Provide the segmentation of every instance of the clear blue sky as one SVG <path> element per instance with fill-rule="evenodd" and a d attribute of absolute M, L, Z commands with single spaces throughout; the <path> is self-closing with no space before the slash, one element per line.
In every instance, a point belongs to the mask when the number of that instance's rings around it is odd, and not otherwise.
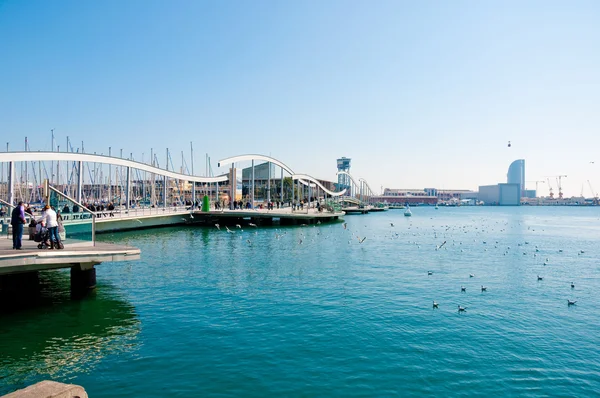
<path fill-rule="evenodd" d="M 583 183 L 589 197 L 588 178 L 600 191 L 600 2 L 594 1 L 298 1 L 32 1 L 0 0 L 0 134 L 13 150 L 22 149 L 26 135 L 33 150 L 50 150 L 50 128 L 64 151 L 67 135 L 78 147 L 83 139 L 87 152 L 108 153 L 108 147 L 148 158 L 151 147 L 163 157 L 168 146 L 177 162 L 183 150 L 189 159 L 190 140 L 194 143 L 197 169 L 204 169 L 204 153 L 210 154 L 215 169 L 218 159 L 244 153 L 271 154 L 296 170 L 326 179 L 335 179 L 336 157 L 352 157 L 352 175 L 365 178 L 372 187 L 416 188 L 427 187 L 476 189 L 478 185 L 504 182 L 510 161 L 525 157 L 528 181 L 555 174 L 568 174 L 564 184 L 567 194 L 579 194 Z"/>

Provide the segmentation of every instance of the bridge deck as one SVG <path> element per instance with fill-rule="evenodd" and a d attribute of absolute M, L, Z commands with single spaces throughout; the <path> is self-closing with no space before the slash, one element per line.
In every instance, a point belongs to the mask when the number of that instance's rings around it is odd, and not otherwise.
<path fill-rule="evenodd" d="M 126 246 L 96 242 L 96 246 L 91 246 L 89 242 L 70 240 L 65 241 L 65 249 L 59 250 L 37 249 L 38 242 L 26 239 L 28 235 L 24 234 L 22 250 L 12 250 L 12 238 L 8 238 L 3 233 L 0 238 L 0 275 L 52 269 L 69 268 L 76 264 L 97 264 L 108 261 L 121 261 L 136 260 L 140 258 L 140 249 Z"/>

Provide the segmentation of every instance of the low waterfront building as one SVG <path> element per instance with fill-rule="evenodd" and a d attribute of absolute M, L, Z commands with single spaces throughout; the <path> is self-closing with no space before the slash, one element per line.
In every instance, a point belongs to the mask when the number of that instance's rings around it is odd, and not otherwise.
<path fill-rule="evenodd" d="M 494 185 L 479 186 L 478 200 L 485 205 L 514 206 L 520 205 L 520 184 L 516 183 L 502 183 Z"/>

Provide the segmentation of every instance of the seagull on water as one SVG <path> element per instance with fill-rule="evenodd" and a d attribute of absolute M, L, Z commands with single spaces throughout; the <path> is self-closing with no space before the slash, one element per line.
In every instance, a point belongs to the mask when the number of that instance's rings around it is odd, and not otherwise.
<path fill-rule="evenodd" d="M 428 271 L 428 275 L 430 276 L 434 273 L 432 271 Z"/>
<path fill-rule="evenodd" d="M 461 287 L 461 292 L 466 292 L 466 287 L 462 286 Z"/>
<path fill-rule="evenodd" d="M 235 226 L 240 229 L 241 229 L 241 225 L 240 224 L 236 224 Z"/>
<path fill-rule="evenodd" d="M 543 280 L 543 277 L 542 277 L 538 275 L 537 276 L 537 280 L 539 281 Z"/>
<path fill-rule="evenodd" d="M 460 312 L 464 312 L 466 311 L 466 307 L 461 307 L 463 306 L 458 305 L 458 311 Z"/>
<path fill-rule="evenodd" d="M 216 223 L 217 224 L 214 224 L 217 229 L 220 230 L 220 224 Z"/>
<path fill-rule="evenodd" d="M 575 288 L 574 282 L 571 282 L 571 286 L 570 284 L 571 288 Z"/>
<path fill-rule="evenodd" d="M 573 301 L 568 299 L 567 302 L 568 300 L 568 306 L 575 305 L 577 301 Z"/>
<path fill-rule="evenodd" d="M 475 275 L 471 273 L 469 276 L 471 278 L 473 278 Z"/>
<path fill-rule="evenodd" d="M 361 238 L 357 236 L 357 238 L 360 244 L 362 244 L 366 239 L 366 237 L 365 237 L 361 239 L 359 239 Z"/>
<path fill-rule="evenodd" d="M 482 285 L 481 288 L 482 293 L 483 291 L 487 291 L 487 287 L 486 287 Z"/>
<path fill-rule="evenodd" d="M 434 299 L 433 304 L 433 308 L 439 308 L 439 305 Z"/>

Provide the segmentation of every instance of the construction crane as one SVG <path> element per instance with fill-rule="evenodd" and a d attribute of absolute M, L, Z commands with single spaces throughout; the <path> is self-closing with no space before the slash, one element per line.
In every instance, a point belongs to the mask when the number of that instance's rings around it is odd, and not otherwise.
<path fill-rule="evenodd" d="M 563 199 L 563 194 L 562 189 L 561 180 L 564 176 L 566 179 L 567 175 L 560 175 L 558 176 L 557 177 L 557 182 L 559 194 L 559 199 Z"/>
<path fill-rule="evenodd" d="M 536 184 L 536 196 L 538 196 L 538 184 L 541 183 L 546 183 L 546 181 L 542 180 L 538 180 L 536 181 L 527 181 L 525 182 L 530 183 L 532 182 Z"/>
<path fill-rule="evenodd" d="M 550 199 L 554 199 L 554 196 L 553 189 L 550 183 L 550 179 L 548 177 L 547 180 L 549 192 L 549 197 Z"/>
<path fill-rule="evenodd" d="M 549 188 L 549 195 L 550 199 L 554 199 L 554 197 L 550 183 L 550 178 L 555 178 L 557 183 L 558 193 L 558 199 L 563 199 L 562 184 L 562 177 L 566 178 L 568 176 L 566 175 L 558 175 L 556 176 L 546 176 Z"/>
<path fill-rule="evenodd" d="M 594 190 L 590 181 L 591 180 L 587 180 L 589 186 L 591 191 L 592 191 L 593 199 L 593 203 L 594 205 L 598 205 L 599 203 L 599 197 L 598 193 Z"/>

